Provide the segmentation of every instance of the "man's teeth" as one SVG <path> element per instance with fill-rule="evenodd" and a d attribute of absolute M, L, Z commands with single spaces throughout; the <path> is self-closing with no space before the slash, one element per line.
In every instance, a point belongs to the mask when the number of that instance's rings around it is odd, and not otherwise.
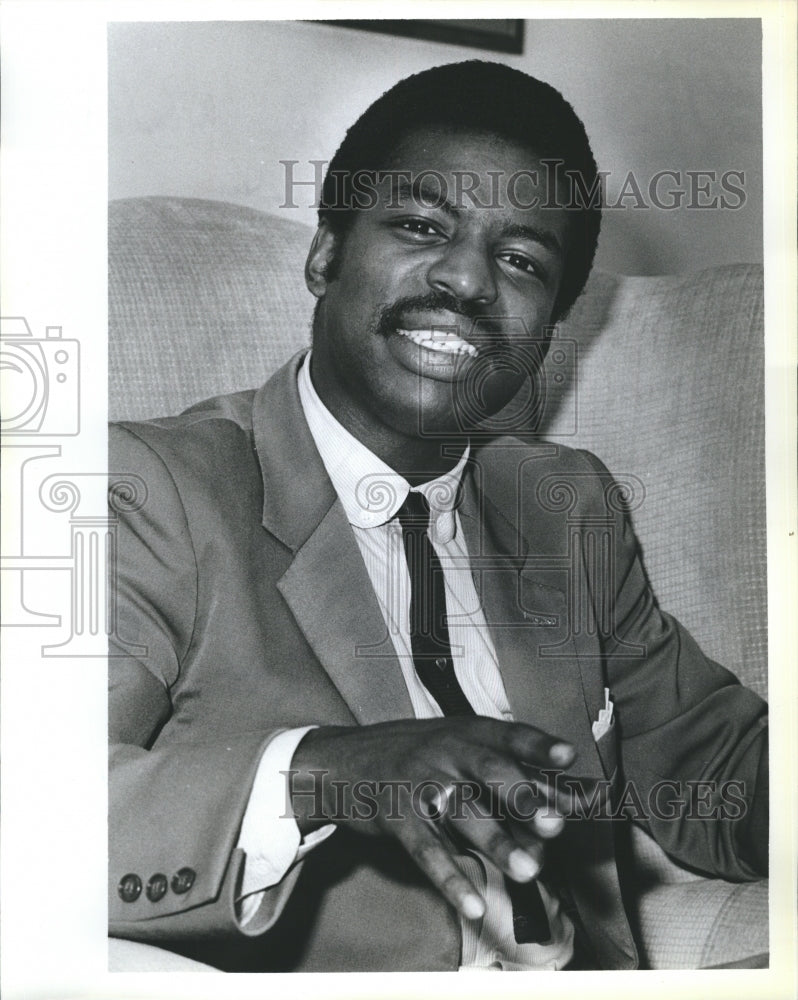
<path fill-rule="evenodd" d="M 468 354 L 476 358 L 478 353 L 477 348 L 453 334 L 440 330 L 412 330 L 398 329 L 397 332 L 423 348 L 443 353 L 456 354 Z"/>

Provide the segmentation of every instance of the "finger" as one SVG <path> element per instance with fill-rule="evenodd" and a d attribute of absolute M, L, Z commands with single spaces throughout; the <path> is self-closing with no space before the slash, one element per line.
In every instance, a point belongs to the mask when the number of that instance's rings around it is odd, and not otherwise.
<path fill-rule="evenodd" d="M 522 762 L 539 767 L 569 767 L 576 758 L 576 750 L 570 742 L 523 723 L 512 723 L 507 726 L 508 730 L 506 737 L 508 749 Z"/>
<path fill-rule="evenodd" d="M 451 829 L 461 841 L 467 842 L 469 846 L 476 849 L 513 880 L 520 882 L 528 882 L 537 876 L 542 868 L 543 856 L 543 844 L 529 835 L 515 837 L 509 825 L 483 815 L 472 812 L 466 820 L 446 820 L 447 829 Z"/>
<path fill-rule="evenodd" d="M 510 787 L 503 802 L 504 811 L 509 820 L 525 828 L 536 836 L 545 840 L 558 836 L 564 830 L 564 821 L 563 814 L 568 803 L 567 794 L 556 786 L 556 781 L 534 779 L 521 781 Z"/>
<path fill-rule="evenodd" d="M 420 826 L 411 833 L 409 829 L 409 823 L 405 823 L 397 834 L 402 844 L 417 865 L 449 903 L 466 919 L 473 920 L 483 916 L 485 911 L 485 903 L 478 891 L 456 865 L 449 851 L 431 829 Z"/>
<path fill-rule="evenodd" d="M 509 722 L 480 717 L 476 719 L 470 719 L 466 724 L 471 730 L 478 741 L 496 750 L 508 753 L 522 762 L 539 767 L 568 767 L 576 758 L 575 749 L 570 742 L 525 723 Z"/>
<path fill-rule="evenodd" d="M 557 814 L 568 815 L 573 803 L 573 782 L 581 783 L 582 779 L 571 777 L 558 769 L 550 768 L 542 769 L 521 764 L 519 768 L 522 778 L 518 781 L 511 806 L 518 815 L 514 818 L 532 818 L 536 815 Z"/>
<path fill-rule="evenodd" d="M 476 818 L 488 816 L 519 821 L 531 826 L 539 837 L 548 839 L 562 832 L 564 821 L 557 807 L 556 784 L 528 778 L 513 758 L 481 747 L 462 761 L 461 768 L 470 780 L 483 786 L 483 791 L 476 796 L 468 782 L 458 784 L 459 797 L 456 802 L 461 813 L 468 811 Z"/>
<path fill-rule="evenodd" d="M 532 821 L 534 829 L 538 836 L 544 839 L 551 839 L 561 834 L 564 828 L 564 820 L 562 816 L 549 810 L 547 812 L 537 814 Z"/>
<path fill-rule="evenodd" d="M 543 867 L 545 859 L 546 843 L 532 831 L 528 825 L 509 820 L 506 826 L 516 845 L 516 849 L 522 849 L 538 865 L 538 874 Z"/>

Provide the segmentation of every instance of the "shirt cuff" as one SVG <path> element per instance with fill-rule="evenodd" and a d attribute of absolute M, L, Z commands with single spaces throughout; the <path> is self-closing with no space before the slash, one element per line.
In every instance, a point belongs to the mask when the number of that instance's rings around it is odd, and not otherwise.
<path fill-rule="evenodd" d="M 253 918 L 262 900 L 263 891 L 279 883 L 293 866 L 334 831 L 336 826 L 329 824 L 310 833 L 303 839 L 291 811 L 286 775 L 282 773 L 290 769 L 292 759 L 298 745 L 307 732 L 316 727 L 307 726 L 281 732 L 268 743 L 261 758 L 244 815 L 237 846 L 245 852 L 246 858 L 239 900 L 237 904 L 239 920 L 243 927 Z"/>

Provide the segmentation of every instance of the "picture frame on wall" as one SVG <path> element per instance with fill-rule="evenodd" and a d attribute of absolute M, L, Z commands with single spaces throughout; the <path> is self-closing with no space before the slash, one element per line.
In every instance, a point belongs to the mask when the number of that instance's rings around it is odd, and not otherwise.
<path fill-rule="evenodd" d="M 322 22 L 329 25 L 381 33 L 514 54 L 522 54 L 524 45 L 524 20 L 495 18 L 485 19 L 414 19 L 346 20 L 329 20 Z"/>

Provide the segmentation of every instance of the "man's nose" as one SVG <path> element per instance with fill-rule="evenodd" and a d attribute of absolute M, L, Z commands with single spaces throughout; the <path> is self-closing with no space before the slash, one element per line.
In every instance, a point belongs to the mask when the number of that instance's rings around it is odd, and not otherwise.
<path fill-rule="evenodd" d="M 484 250 L 470 241 L 463 240 L 449 243 L 439 258 L 430 266 L 427 276 L 428 282 L 433 289 L 445 291 L 460 300 L 486 304 L 495 303 L 497 296 L 497 288 L 493 268 L 493 262 Z"/>

